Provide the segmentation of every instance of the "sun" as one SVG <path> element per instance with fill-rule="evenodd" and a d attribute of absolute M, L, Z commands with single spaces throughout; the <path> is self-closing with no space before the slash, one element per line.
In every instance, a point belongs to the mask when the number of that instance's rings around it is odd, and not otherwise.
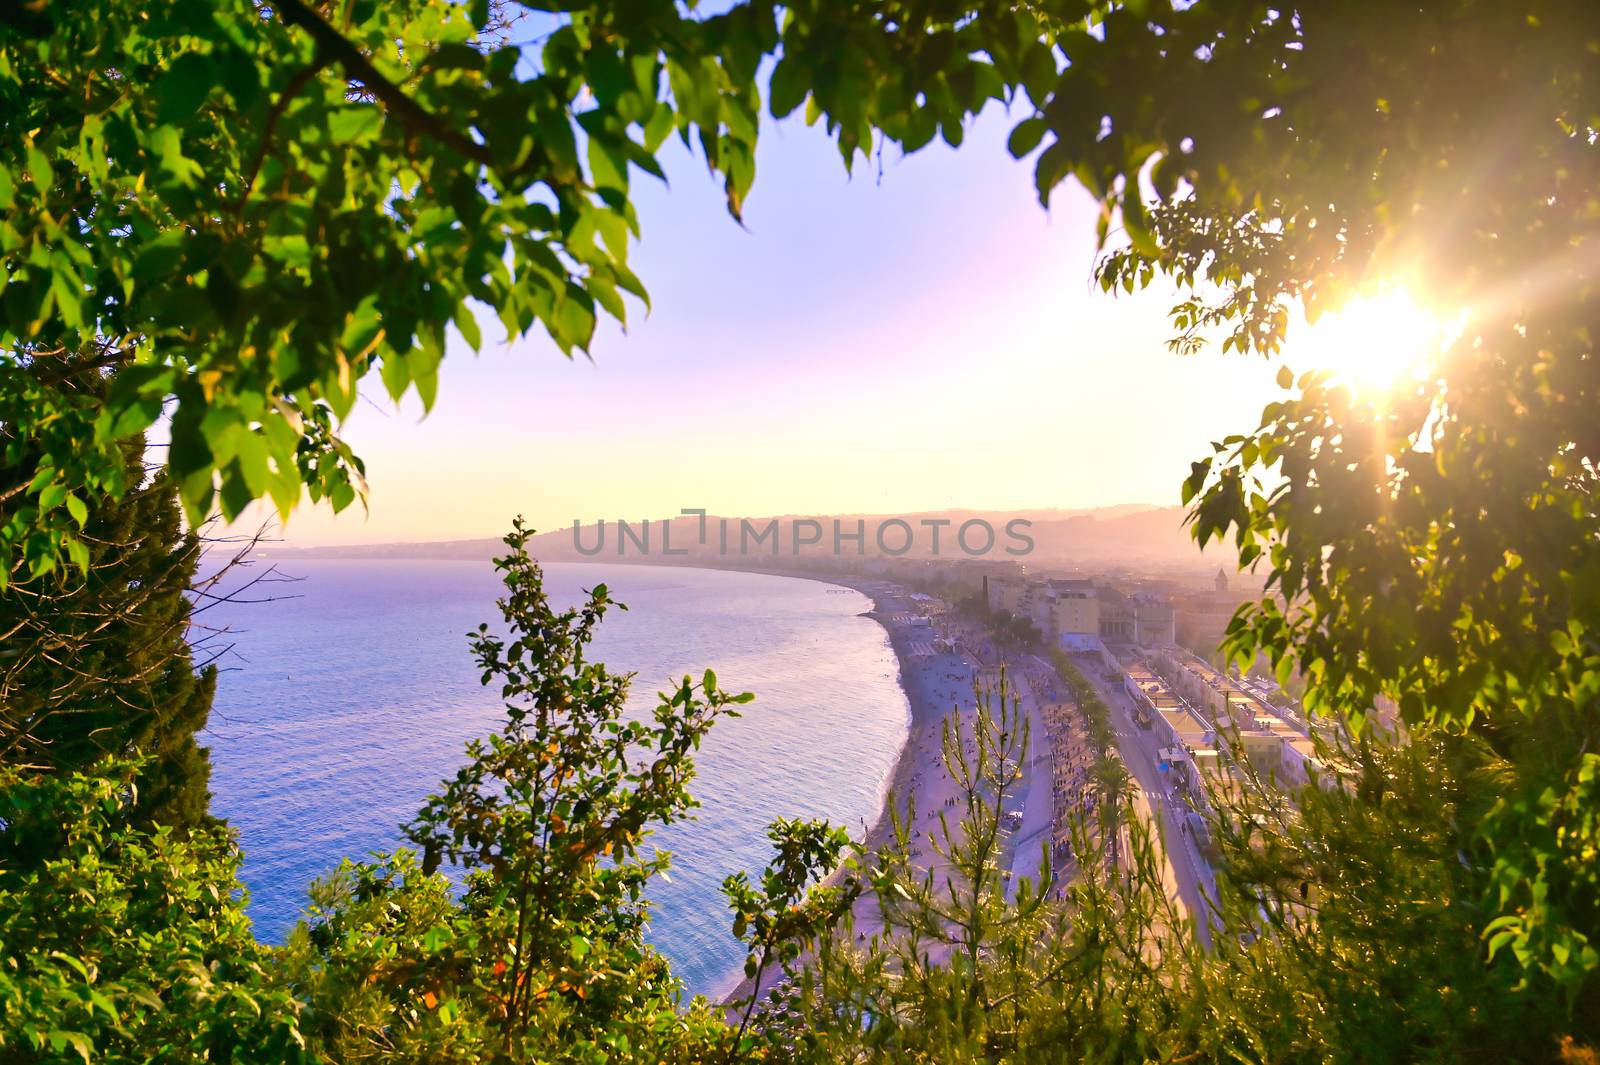
<path fill-rule="evenodd" d="M 1402 286 L 1392 286 L 1349 300 L 1340 310 L 1322 316 L 1311 326 L 1302 325 L 1299 337 L 1291 334 L 1285 349 L 1287 362 L 1295 371 L 1330 370 L 1336 383 L 1343 384 L 1359 395 L 1374 395 L 1389 392 L 1409 381 L 1417 381 L 1437 353 L 1451 341 L 1460 328 L 1422 306 Z"/>

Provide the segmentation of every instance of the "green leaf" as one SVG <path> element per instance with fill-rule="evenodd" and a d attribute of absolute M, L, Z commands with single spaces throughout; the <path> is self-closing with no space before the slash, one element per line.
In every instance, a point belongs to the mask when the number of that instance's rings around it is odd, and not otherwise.
<path fill-rule="evenodd" d="M 312 257 L 310 243 L 303 234 L 289 234 L 281 237 L 270 238 L 263 243 L 263 249 L 287 267 L 294 269 L 305 269 L 310 265 Z"/>
<path fill-rule="evenodd" d="M 480 351 L 482 342 L 481 331 L 471 306 L 464 302 L 456 311 L 454 318 L 456 327 L 473 351 Z"/>
<path fill-rule="evenodd" d="M 593 185 L 599 188 L 613 188 L 624 192 L 628 189 L 627 164 L 624 156 L 600 136 L 590 136 L 587 150 Z"/>
<path fill-rule="evenodd" d="M 328 119 L 329 139 L 336 144 L 363 144 L 375 140 L 384 123 L 384 114 L 376 104 L 347 105 L 333 112 Z"/>
<path fill-rule="evenodd" d="M 626 307 L 615 286 L 608 281 L 598 276 L 591 276 L 586 281 L 586 287 L 601 307 L 616 320 L 626 325 Z"/>
<path fill-rule="evenodd" d="M 31 182 L 39 191 L 44 192 L 52 186 L 54 178 L 53 170 L 47 156 L 31 140 L 26 143 L 25 158 Z"/>
<path fill-rule="evenodd" d="M 407 357 L 402 353 L 386 350 L 379 360 L 380 377 L 391 399 L 397 402 L 403 397 L 410 386 L 412 379 Z"/>
<path fill-rule="evenodd" d="M 53 264 L 54 268 L 51 274 L 51 290 L 55 298 L 56 307 L 64 325 L 71 329 L 81 329 L 85 324 L 82 309 L 84 294 L 69 263 L 62 261 L 57 257 Z"/>
<path fill-rule="evenodd" d="M 90 567 L 91 559 L 88 546 L 76 537 L 69 537 L 64 541 L 69 560 L 80 572 L 87 573 Z"/>
<path fill-rule="evenodd" d="M 86 1065 L 92 1061 L 93 1044 L 87 1036 L 82 1033 L 52 1029 L 46 1033 L 46 1040 L 52 1050 L 58 1054 L 70 1046 Z"/>
<path fill-rule="evenodd" d="M 340 481 L 332 486 L 328 493 L 328 497 L 335 513 L 343 511 L 356 499 L 355 489 L 347 481 Z"/>
<path fill-rule="evenodd" d="M 1046 121 L 1038 116 L 1023 121 L 1014 128 L 1008 139 L 1008 149 L 1013 157 L 1019 159 L 1033 151 L 1039 144 L 1048 128 Z"/>
<path fill-rule="evenodd" d="M 774 67 L 769 86 L 769 111 L 775 119 L 782 119 L 788 115 L 805 100 L 808 90 L 807 72 L 796 58 L 786 54 Z"/>
<path fill-rule="evenodd" d="M 249 429 L 240 429 L 235 438 L 236 444 L 235 457 L 240 473 L 252 498 L 259 498 L 267 494 L 270 473 L 268 447 L 265 437 Z"/>
<path fill-rule="evenodd" d="M 159 103 L 155 120 L 160 124 L 173 123 L 191 119 L 199 109 L 216 82 L 216 75 L 211 58 L 207 55 L 191 51 L 183 54 L 170 64 L 156 85 L 156 95 Z"/>
<path fill-rule="evenodd" d="M 168 180 L 181 187 L 192 187 L 203 172 L 198 164 L 184 154 L 181 132 L 177 127 L 171 124 L 158 126 L 148 133 L 145 142 L 146 148 L 154 157 L 158 170 L 158 180 Z"/>

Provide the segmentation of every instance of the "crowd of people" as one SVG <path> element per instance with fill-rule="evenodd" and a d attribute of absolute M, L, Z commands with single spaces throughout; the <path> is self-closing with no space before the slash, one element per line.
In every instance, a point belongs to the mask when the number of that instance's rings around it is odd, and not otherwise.
<path fill-rule="evenodd" d="M 1095 809 L 1099 796 L 1093 781 L 1095 754 L 1086 726 L 1073 703 L 1054 700 L 1040 702 L 1040 712 L 1048 733 L 1052 771 L 1052 855 L 1059 873 L 1072 858 L 1072 826 L 1074 819 L 1086 816 Z"/>

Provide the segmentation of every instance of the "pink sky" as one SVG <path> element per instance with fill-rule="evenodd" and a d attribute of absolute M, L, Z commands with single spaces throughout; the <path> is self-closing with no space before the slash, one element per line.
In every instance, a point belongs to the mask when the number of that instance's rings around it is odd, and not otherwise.
<path fill-rule="evenodd" d="M 1113 299 L 1090 285 L 1095 206 L 1077 189 L 1060 189 L 1047 213 L 1033 196 L 1031 166 L 1005 153 L 1006 115 L 986 113 L 959 153 L 937 145 L 905 159 L 885 158 L 882 181 L 864 164 L 849 178 L 822 133 L 791 121 L 766 132 L 744 230 L 726 217 L 716 185 L 686 156 L 670 168 L 671 190 L 642 178 L 638 187 L 643 236 L 632 263 L 653 294 L 653 313 L 635 307 L 629 333 L 603 328 L 590 361 L 569 362 L 542 339 L 453 353 L 446 361 L 436 408 L 425 420 L 412 400 L 395 410 L 376 384 L 350 421 L 346 434 L 369 463 L 370 513 L 301 507 L 284 532 L 295 546 L 496 536 L 519 511 L 543 529 L 599 518 L 660 516 L 698 505 L 720 513 L 910 512 L 953 506 L 990 508 L 1081 507 L 1128 502 L 1175 503 L 1186 468 L 1216 437 L 1251 428 L 1276 391 L 1266 362 L 1237 356 L 1176 356 L 1165 350 L 1167 292 Z"/>

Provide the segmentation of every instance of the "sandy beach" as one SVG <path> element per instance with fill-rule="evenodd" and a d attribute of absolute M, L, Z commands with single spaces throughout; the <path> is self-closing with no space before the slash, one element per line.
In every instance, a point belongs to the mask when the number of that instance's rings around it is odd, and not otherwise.
<path fill-rule="evenodd" d="M 942 753 L 943 723 L 954 714 L 960 723 L 968 752 L 972 751 L 971 726 L 976 717 L 975 678 L 987 690 L 995 687 L 995 672 L 983 659 L 994 657 L 984 635 L 941 616 L 943 604 L 936 600 L 914 599 L 912 593 L 887 581 L 834 577 L 826 581 L 857 590 L 871 599 L 874 608 L 866 614 L 884 627 L 897 658 L 911 716 L 907 737 L 896 761 L 877 820 L 868 828 L 864 842 L 869 855 L 892 843 L 894 832 L 891 802 L 904 814 L 909 802 L 914 802 L 910 857 L 919 870 L 938 873 L 943 863 L 931 840 L 942 837 L 941 814 L 954 827 L 961 814 L 958 787 L 945 770 Z M 1031 725 L 1029 749 L 1023 752 L 1024 775 L 1007 804 L 1007 812 L 1017 815 L 1018 827 L 1010 834 L 1002 866 L 1020 877 L 1037 875 L 1041 846 L 1053 823 L 1050 754 L 1046 725 L 1026 669 L 1013 669 L 1007 679 Z M 865 941 L 881 931 L 882 924 L 875 898 L 868 894 L 859 899 L 852 913 L 857 937 Z M 784 975 L 779 969 L 762 975 L 763 991 L 776 984 Z M 747 997 L 751 986 L 747 977 L 731 992 L 730 999 Z"/>

